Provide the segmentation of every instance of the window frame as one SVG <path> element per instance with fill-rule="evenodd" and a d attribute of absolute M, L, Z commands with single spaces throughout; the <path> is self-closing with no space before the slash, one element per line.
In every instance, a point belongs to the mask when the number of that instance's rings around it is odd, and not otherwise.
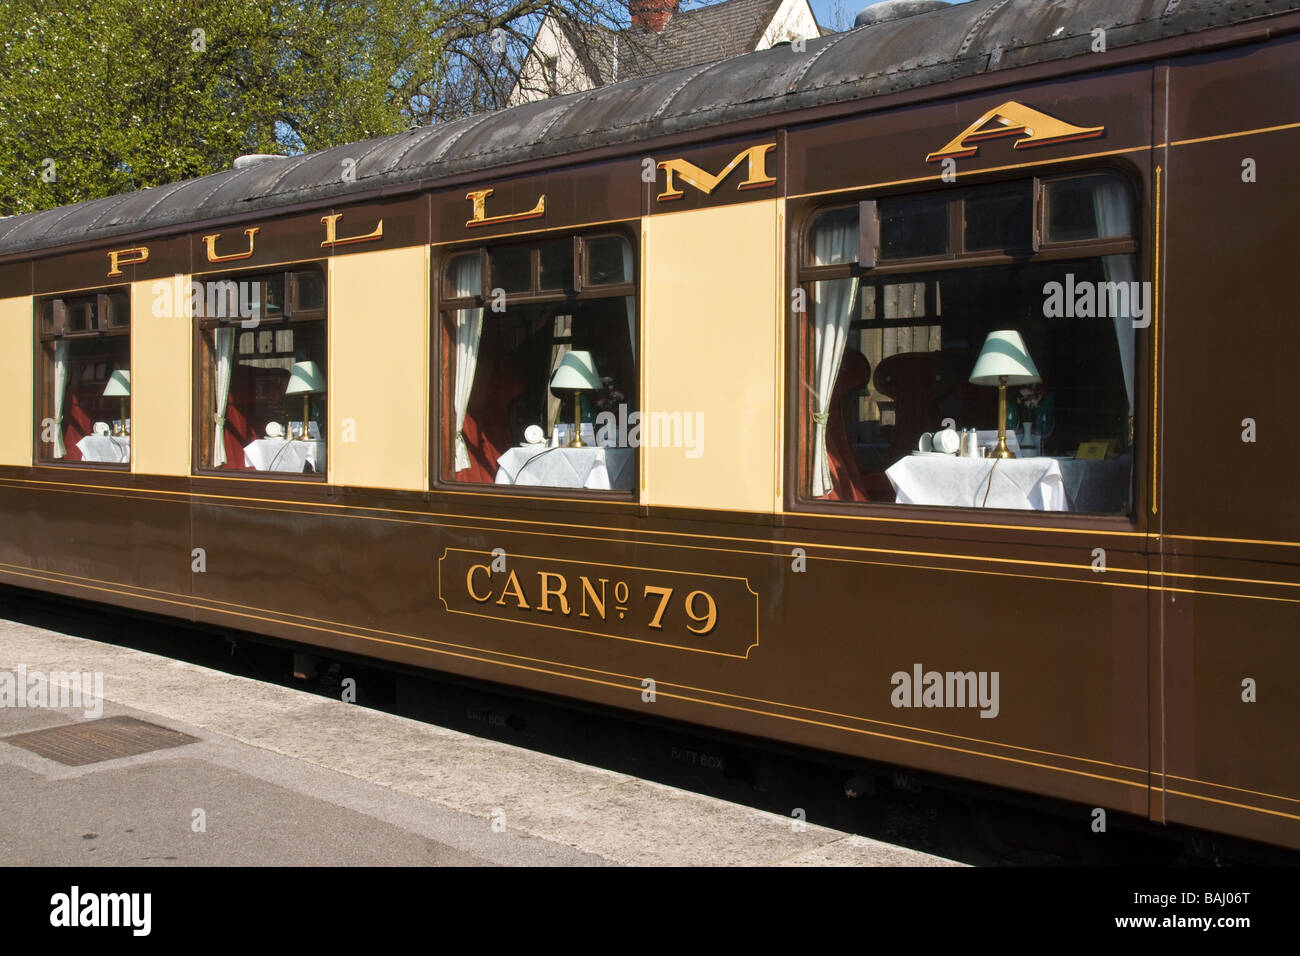
<path fill-rule="evenodd" d="M 992 515 L 1004 526 L 1052 527 L 1081 525 L 1102 530 L 1130 532 L 1147 527 L 1144 506 L 1151 490 L 1142 481 L 1151 453 L 1143 437 L 1150 427 L 1147 373 L 1152 345 L 1150 326 L 1135 329 L 1132 465 L 1129 512 L 1122 514 L 994 509 L 872 501 L 862 502 L 813 498 L 807 493 L 811 430 L 803 425 L 808 415 L 806 390 L 799 383 L 810 379 L 812 282 L 844 278 L 862 279 L 1118 255 L 1133 255 L 1140 283 L 1150 281 L 1149 197 L 1143 175 L 1130 164 L 1116 161 L 1081 165 L 1046 175 L 1029 170 L 960 187 L 925 183 L 921 187 L 846 191 L 829 202 L 822 197 L 807 197 L 790 208 L 789 261 L 786 274 L 792 289 L 802 290 L 807 312 L 787 307 L 786 429 L 785 506 L 791 512 L 810 517 L 864 517 L 915 523 L 939 523 L 984 528 Z M 950 203 L 950 246 L 948 255 L 876 260 L 875 264 L 846 263 L 813 267 L 811 236 L 817 217 L 828 210 L 848 208 L 865 203 L 948 193 L 960 202 Z M 1121 181 L 1129 194 L 1132 227 L 1130 236 L 1046 243 L 1046 183 L 1104 175 Z M 1032 177 L 1034 249 L 1028 256 L 979 250 L 954 254 L 954 242 L 964 242 L 964 217 L 953 214 L 954 205 L 964 213 L 964 197 L 972 191 L 990 191 Z M 878 324 L 885 328 L 918 324 L 881 319 Z"/>
<path fill-rule="evenodd" d="M 639 504 L 642 447 L 634 446 L 633 488 L 629 491 L 545 487 L 537 485 L 497 485 L 492 483 L 460 481 L 443 476 L 454 459 L 454 375 L 452 371 L 455 344 L 448 341 L 447 325 L 456 310 L 468 308 L 492 308 L 489 249 L 507 246 L 534 246 L 530 261 L 530 291 L 505 294 L 506 307 L 568 304 L 594 300 L 636 298 L 635 384 L 638 411 L 643 391 L 644 369 L 641 344 L 644 317 L 641 287 L 640 221 L 626 220 L 592 227 L 526 233 L 435 245 L 430 268 L 434 279 L 430 282 L 431 368 L 437 385 L 430 388 L 429 431 L 429 486 L 432 491 L 459 494 L 479 494 L 562 503 L 575 502 L 601 510 L 620 510 Z M 629 243 L 632 253 L 632 281 L 592 285 L 586 283 L 589 241 L 614 236 Z M 539 290 L 540 246 L 568 234 L 574 241 L 574 265 L 572 288 L 561 290 Z M 456 297 L 450 295 L 450 265 L 455 259 L 475 251 L 480 256 L 481 282 L 479 295 Z"/>
<path fill-rule="evenodd" d="M 34 413 L 33 446 L 33 463 L 35 467 L 82 468 L 130 473 L 131 462 L 112 462 L 72 461 L 52 458 L 52 451 L 41 438 L 43 420 L 54 417 L 52 384 L 53 368 L 52 344 L 61 339 L 91 341 L 113 338 L 125 338 L 127 342 L 127 364 L 131 365 L 132 307 L 132 288 L 128 283 L 97 288 L 41 294 L 33 296 L 33 319 L 35 354 L 33 409 Z M 96 310 L 95 328 L 71 331 L 66 330 L 66 300 L 91 300 L 95 300 Z M 127 321 L 124 327 L 110 325 L 113 296 L 125 297 Z M 47 331 L 43 314 L 45 303 L 60 303 L 53 306 L 50 325 Z M 127 417 L 133 421 L 133 395 L 127 398 Z M 134 452 L 134 430 L 127 436 L 130 452 Z"/>
<path fill-rule="evenodd" d="M 207 333 L 217 327 L 232 326 L 236 328 L 236 350 L 241 318 L 221 318 L 192 315 L 190 319 L 192 342 L 191 393 L 192 412 L 191 474 L 196 477 L 230 479 L 248 481 L 273 481 L 329 485 L 328 464 L 331 455 L 328 431 L 328 415 L 331 378 L 329 367 L 329 279 L 328 260 L 322 258 L 267 267 L 249 267 L 245 269 L 190 275 L 191 282 L 245 281 L 280 276 L 284 279 L 284 301 L 281 314 L 271 318 L 260 316 L 256 327 L 246 330 L 253 332 L 289 328 L 296 323 L 320 322 L 324 325 L 326 345 L 326 417 L 322 430 L 326 445 L 327 467 L 324 472 L 313 474 L 217 468 L 203 464 L 205 451 L 211 449 L 213 425 L 207 402 L 212 386 L 212 365 L 205 360 L 211 345 Z M 317 271 L 322 281 L 324 305 L 318 309 L 298 309 L 300 298 L 297 274 Z"/>

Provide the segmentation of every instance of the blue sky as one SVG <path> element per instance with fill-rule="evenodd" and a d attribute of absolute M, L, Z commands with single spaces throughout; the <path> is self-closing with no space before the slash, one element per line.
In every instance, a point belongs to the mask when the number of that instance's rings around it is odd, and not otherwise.
<path fill-rule="evenodd" d="M 846 28 L 852 26 L 853 17 L 863 8 L 881 0 L 810 0 L 813 11 L 819 23 L 825 26 Z M 836 23 L 836 12 L 837 8 L 843 11 L 845 20 L 842 24 Z"/>

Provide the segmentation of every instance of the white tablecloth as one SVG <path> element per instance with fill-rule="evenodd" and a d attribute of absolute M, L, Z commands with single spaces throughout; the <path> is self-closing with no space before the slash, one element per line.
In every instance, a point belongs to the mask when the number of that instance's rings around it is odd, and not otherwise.
<path fill-rule="evenodd" d="M 82 461 L 93 462 L 126 463 L 130 461 L 130 437 L 91 435 L 82 438 L 76 446 L 82 457 Z"/>
<path fill-rule="evenodd" d="M 895 490 L 897 503 L 1051 511 L 1068 510 L 1060 463 L 1054 458 L 992 459 L 924 455 L 904 457 L 885 471 Z"/>
<path fill-rule="evenodd" d="M 564 488 L 578 488 L 628 491 L 632 489 L 635 477 L 632 464 L 635 459 L 634 449 L 617 447 L 541 448 L 534 446 L 522 446 L 509 449 L 499 459 L 495 483 Z"/>
<path fill-rule="evenodd" d="M 245 446 L 245 465 L 259 471 L 303 473 L 305 463 L 310 463 L 315 473 L 324 474 L 326 464 L 326 447 L 325 442 L 276 439 L 258 439 Z"/>

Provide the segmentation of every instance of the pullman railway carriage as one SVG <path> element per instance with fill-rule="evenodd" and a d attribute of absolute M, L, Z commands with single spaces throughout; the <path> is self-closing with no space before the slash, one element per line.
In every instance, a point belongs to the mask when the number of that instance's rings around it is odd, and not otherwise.
<path fill-rule="evenodd" d="M 1300 179 L 1300 0 L 978 0 L 954 7 L 894 3 L 853 31 L 293 158 L 248 158 L 215 175 L 0 221 L 0 583 L 185 619 L 829 752 L 870 766 L 903 767 L 1077 802 L 1082 826 L 1097 807 L 1300 849 L 1300 519 L 1291 413 L 1300 330 L 1293 314 Z"/>

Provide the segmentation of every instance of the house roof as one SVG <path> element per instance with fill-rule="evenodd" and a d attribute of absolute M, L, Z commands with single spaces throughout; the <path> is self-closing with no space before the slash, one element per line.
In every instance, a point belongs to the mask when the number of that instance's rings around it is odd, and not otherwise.
<path fill-rule="evenodd" d="M 599 86 L 635 77 L 645 77 L 729 58 L 753 51 L 784 0 L 725 0 L 706 7 L 674 13 L 660 33 L 636 26 L 617 31 L 598 25 L 557 18 L 555 22 L 594 85 Z"/>
<path fill-rule="evenodd" d="M 147 230 L 184 229 L 190 223 L 262 214 L 293 205 L 348 202 L 352 196 L 409 187 L 436 188 L 449 178 L 552 157 L 570 156 L 610 146 L 636 150 L 636 144 L 659 136 L 706 130 L 725 122 L 751 120 L 823 105 L 858 102 L 865 108 L 873 96 L 1040 63 L 1092 58 L 1093 28 L 1105 23 L 1109 51 L 1151 41 L 1300 12 L 1300 0 L 1226 4 L 1218 0 L 1079 0 L 1060 4 L 1035 0 L 974 0 L 944 9 L 809 40 L 803 53 L 783 46 L 714 63 L 631 80 L 309 154 L 271 160 L 178 183 L 0 220 L 0 256 L 26 253 Z M 343 182 L 338 172 L 343 159 L 355 160 L 355 181 Z"/>
<path fill-rule="evenodd" d="M 655 74 L 721 60 L 753 51 L 781 5 L 782 0 L 727 0 L 707 7 L 674 13 L 660 34 L 635 25 L 620 34 L 620 79 Z"/>

